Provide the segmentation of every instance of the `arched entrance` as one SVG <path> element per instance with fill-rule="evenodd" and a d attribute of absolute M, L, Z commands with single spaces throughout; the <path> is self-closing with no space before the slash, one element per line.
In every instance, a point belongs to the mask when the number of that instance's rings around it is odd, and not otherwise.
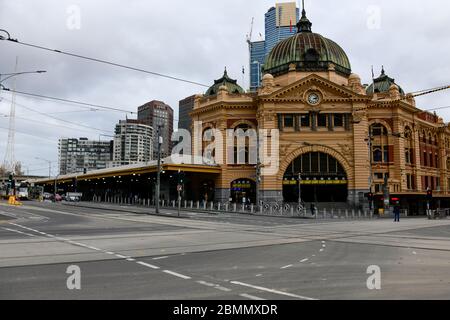
<path fill-rule="evenodd" d="M 348 181 L 346 173 L 343 167 L 336 158 L 326 153 L 318 152 L 310 152 L 302 155 L 295 159 L 288 167 L 283 178 L 283 197 L 285 202 L 298 202 L 300 197 L 303 202 L 346 202 L 348 197 Z"/>
<path fill-rule="evenodd" d="M 256 183 L 250 179 L 243 178 L 239 179 L 233 181 L 230 186 L 230 191 L 232 202 L 241 204 L 245 202 L 246 204 L 251 203 L 256 204 Z"/>

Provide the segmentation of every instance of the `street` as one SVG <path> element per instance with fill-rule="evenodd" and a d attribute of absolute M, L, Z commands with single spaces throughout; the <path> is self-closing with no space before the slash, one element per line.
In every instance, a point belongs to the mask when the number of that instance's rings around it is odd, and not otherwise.
<path fill-rule="evenodd" d="M 0 299 L 132 299 L 229 300 L 340 299 L 448 299 L 450 295 L 450 220 L 428 220 L 424 217 L 403 219 L 398 224 L 389 219 L 355 221 L 315 220 L 239 215 L 216 215 L 184 213 L 181 218 L 140 214 L 124 206 L 117 211 L 91 204 L 74 205 L 28 202 L 19 207 L 8 206 L 3 201 L 0 205 Z M 368 290 L 368 266 L 379 266 L 381 289 Z M 79 266 L 81 289 L 69 290 L 67 285 L 70 274 L 66 272 L 69 266 Z"/>

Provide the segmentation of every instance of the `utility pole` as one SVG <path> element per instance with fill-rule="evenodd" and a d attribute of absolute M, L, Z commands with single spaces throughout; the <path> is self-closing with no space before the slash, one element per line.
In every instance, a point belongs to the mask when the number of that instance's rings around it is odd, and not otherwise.
<path fill-rule="evenodd" d="M 261 168 L 260 149 L 260 144 L 259 125 L 256 130 L 257 130 L 256 134 L 257 138 L 257 142 L 256 151 L 257 155 L 256 174 L 256 201 L 257 211 L 260 205 L 260 194 L 261 174 Z"/>
<path fill-rule="evenodd" d="M 161 151 L 162 139 L 164 139 L 160 136 L 161 126 L 162 125 L 158 125 L 157 136 L 158 140 L 157 157 L 158 155 L 157 162 L 157 179 L 155 195 L 156 201 L 155 214 L 159 214 L 160 209 L 159 205 L 160 191 L 160 184 L 161 164 Z"/>
<path fill-rule="evenodd" d="M 301 194 L 301 184 L 302 180 L 301 173 L 300 171 L 298 174 L 298 203 L 300 207 L 302 205 Z"/>
<path fill-rule="evenodd" d="M 372 194 L 373 177 L 372 160 L 372 139 L 373 141 L 372 131 L 370 127 L 369 126 L 368 141 L 368 146 L 369 166 L 369 181 L 368 179 L 369 185 L 369 194 Z M 371 212 L 374 208 L 373 196 L 370 200 L 369 198 L 369 208 Z"/>

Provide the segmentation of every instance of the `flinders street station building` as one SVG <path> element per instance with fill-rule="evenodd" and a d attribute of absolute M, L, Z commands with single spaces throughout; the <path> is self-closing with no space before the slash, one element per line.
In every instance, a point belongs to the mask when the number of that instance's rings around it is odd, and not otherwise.
<path fill-rule="evenodd" d="M 436 115 L 418 109 L 413 94 L 407 94 L 384 69 L 371 85 L 362 85 L 360 77 L 352 71 L 349 57 L 337 43 L 319 34 L 312 32 L 312 25 L 303 9 L 302 17 L 297 25 L 298 33 L 282 41 L 275 46 L 265 62 L 261 87 L 255 92 L 246 93 L 226 72 L 205 94 L 197 95 L 191 117 L 193 121 L 202 122 L 202 130 L 215 129 L 224 133 L 230 129 L 279 129 L 279 166 L 276 174 L 261 176 L 258 184 L 254 164 L 221 164 L 221 173 L 214 178 L 214 198 L 219 201 L 241 202 L 243 198 L 255 204 L 257 188 L 260 201 L 280 201 L 295 203 L 299 198 L 306 203 L 344 203 L 351 205 L 368 207 L 372 194 L 375 207 L 380 208 L 394 199 L 413 214 L 423 211 L 427 201 L 427 190 L 432 190 L 433 205 L 449 205 L 450 195 L 450 128 Z"/>

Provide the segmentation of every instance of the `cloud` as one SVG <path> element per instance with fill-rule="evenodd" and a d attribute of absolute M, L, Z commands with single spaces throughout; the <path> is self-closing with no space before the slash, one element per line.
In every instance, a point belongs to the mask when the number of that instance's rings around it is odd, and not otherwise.
<path fill-rule="evenodd" d="M 207 0 L 184 1 L 103 0 L 95 1 L 82 0 L 42 1 L 22 0 L 0 0 L 0 26 L 22 41 L 124 64 L 208 84 L 220 77 L 226 65 L 231 76 L 242 82 L 241 68 L 248 65 L 248 50 L 245 37 L 249 30 L 251 18 L 255 17 L 254 36 L 264 32 L 264 15 L 276 1 L 246 0 L 211 1 Z M 360 75 L 365 83 L 370 82 L 370 71 L 373 64 L 378 71 L 384 65 L 388 74 L 392 77 L 408 92 L 448 84 L 450 41 L 450 35 L 444 27 L 448 24 L 450 4 L 443 0 L 428 1 L 344 0 L 338 2 L 330 0 L 306 1 L 308 16 L 313 23 L 313 30 L 339 43 L 348 54 L 354 71 Z M 46 74 L 17 77 L 17 88 L 24 91 L 122 108 L 133 111 L 139 106 L 153 99 L 162 100 L 171 105 L 178 118 L 178 101 L 192 94 L 205 92 L 206 88 L 78 59 L 2 41 L 0 45 L 0 73 L 14 72 L 15 57 L 20 56 L 19 70 L 46 69 Z M 23 134 L 16 148 L 16 158 L 27 165 L 36 165 L 35 156 L 57 161 L 57 138 L 63 136 L 99 138 L 98 133 L 50 126 L 46 123 L 65 125 L 17 107 L 18 115 L 34 119 L 36 123 L 18 119 L 16 129 L 56 141 L 40 140 Z M 125 113 L 110 112 L 55 114 L 59 112 L 74 110 L 75 106 L 17 96 L 17 102 L 68 120 L 111 131 L 119 120 L 125 118 Z M 448 93 L 440 93 L 417 99 L 419 107 L 428 108 L 448 105 Z M 368 28 L 368 8 L 380 8 L 380 29 Z M 80 11 L 80 29 L 69 29 L 67 23 L 73 16 L 67 10 L 75 5 Z M 3 137 L 0 156 L 4 155 L 7 130 L 0 130 Z M 2 113 L 8 113 L 9 103 L 4 100 L 0 105 Z M 450 111 L 444 110 L 439 113 L 449 122 Z M 8 118 L 0 118 L 0 126 L 8 126 Z M 10 99 L 9 93 L 2 93 L 4 97 Z"/>

